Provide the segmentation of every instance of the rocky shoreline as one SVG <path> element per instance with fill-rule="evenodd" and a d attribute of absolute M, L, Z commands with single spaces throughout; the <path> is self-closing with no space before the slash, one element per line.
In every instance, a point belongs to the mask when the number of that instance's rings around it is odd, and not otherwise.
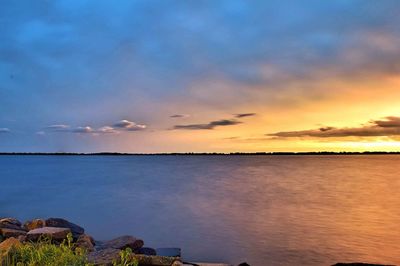
<path fill-rule="evenodd" d="M 125 235 L 106 241 L 100 241 L 96 240 L 91 236 L 85 233 L 84 228 L 76 224 L 62 218 L 35 219 L 22 223 L 18 220 L 14 218 L 0 218 L 0 266 L 1 264 L 1 252 L 16 246 L 29 242 L 38 242 L 41 238 L 46 237 L 56 244 L 60 244 L 67 238 L 68 234 L 72 234 L 74 247 L 83 249 L 87 251 L 87 257 L 89 262 L 95 265 L 112 265 L 113 261 L 119 259 L 120 251 L 129 248 L 133 251 L 132 256 L 138 261 L 139 265 L 147 266 L 160 266 L 201 265 L 214 265 L 214 264 L 209 264 L 187 263 L 182 261 L 180 248 L 158 248 L 146 247 L 143 240 L 130 235 Z M 226 264 L 215 264 L 222 266 L 229 266 Z M 243 263 L 242 266 L 248 265 Z"/>
<path fill-rule="evenodd" d="M 181 248 L 161 248 L 157 249 L 144 246 L 143 240 L 130 235 L 124 235 L 108 241 L 97 241 L 91 236 L 85 233 L 85 229 L 76 224 L 62 218 L 35 219 L 22 223 L 18 220 L 14 218 L 0 218 L 0 265 L 2 265 L 2 254 L 6 254 L 13 247 L 29 242 L 36 242 L 45 237 L 51 239 L 52 243 L 59 244 L 66 239 L 68 235 L 72 235 L 74 248 L 80 248 L 86 250 L 88 261 L 95 265 L 113 265 L 113 261 L 118 260 L 120 255 L 121 250 L 129 248 L 133 251 L 132 256 L 136 259 L 140 266 L 182 266 L 186 265 L 201 266 L 231 266 L 231 265 L 220 263 L 198 263 L 184 262 L 181 257 Z M 348 265 L 359 266 L 379 266 L 379 264 L 353 263 L 338 263 L 334 266 L 344 266 Z M 249 266 L 246 262 L 238 264 L 238 266 Z M 265 265 L 269 265 L 267 261 Z"/>

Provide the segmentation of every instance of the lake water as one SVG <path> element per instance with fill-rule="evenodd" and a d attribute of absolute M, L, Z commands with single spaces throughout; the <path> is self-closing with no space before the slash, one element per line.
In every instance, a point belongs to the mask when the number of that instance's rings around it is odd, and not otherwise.
<path fill-rule="evenodd" d="M 145 245 L 153 247 L 181 247 L 186 260 L 227 262 L 236 264 L 246 261 L 253 266 L 276 265 L 328 265 L 341 261 L 358 261 L 400 264 L 400 156 L 392 155 L 358 156 L 19 156 L 0 156 L 0 216 L 12 216 L 24 220 L 40 217 L 63 217 L 82 226 L 97 239 L 107 239 L 124 234 L 131 234 L 145 240 Z"/>

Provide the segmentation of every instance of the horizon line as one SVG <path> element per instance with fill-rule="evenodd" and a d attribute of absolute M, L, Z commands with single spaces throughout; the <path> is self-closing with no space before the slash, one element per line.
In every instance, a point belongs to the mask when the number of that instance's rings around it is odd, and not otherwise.
<path fill-rule="evenodd" d="M 392 154 L 395 155 L 399 155 L 400 151 L 363 151 L 359 152 L 341 151 L 337 152 L 331 151 L 314 151 L 312 152 L 171 152 L 149 153 L 135 153 L 113 152 L 92 152 L 94 153 L 85 152 L 79 153 L 81 152 L 0 152 L 0 156 L 9 155 L 36 155 L 59 156 L 114 156 L 185 156 L 208 155 L 222 155 L 226 156 L 233 155 L 388 155 Z"/>

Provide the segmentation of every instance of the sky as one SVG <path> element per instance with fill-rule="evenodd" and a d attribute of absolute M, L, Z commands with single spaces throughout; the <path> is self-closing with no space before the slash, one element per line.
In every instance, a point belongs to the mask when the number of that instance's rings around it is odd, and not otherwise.
<path fill-rule="evenodd" d="M 139 1 L 65 0 L 43 1 L 0 0 L 0 152 L 118 152 L 147 153 L 163 152 L 352 151 L 400 151 L 400 26 L 400 1 L 340 0 L 329 1 L 201 0 L 147 0 Z"/>

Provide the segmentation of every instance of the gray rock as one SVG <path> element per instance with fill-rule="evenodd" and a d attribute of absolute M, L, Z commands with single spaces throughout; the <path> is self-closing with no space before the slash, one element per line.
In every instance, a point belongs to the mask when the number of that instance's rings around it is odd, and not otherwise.
<path fill-rule="evenodd" d="M 68 234 L 72 231 L 68 228 L 47 227 L 41 227 L 43 228 L 39 228 L 29 231 L 26 236 L 27 236 L 27 241 L 37 241 L 42 237 L 47 237 L 56 242 L 60 242 L 65 239 L 66 239 Z"/>
<path fill-rule="evenodd" d="M 134 253 L 139 254 L 147 255 L 151 255 L 152 256 L 157 255 L 156 250 L 152 248 L 148 247 L 143 247 L 139 249 L 134 251 Z"/>
<path fill-rule="evenodd" d="M 9 229 L 22 230 L 21 223 L 21 222 L 14 218 L 2 218 L 4 219 L 0 219 L 0 228 L 5 228 Z"/>
<path fill-rule="evenodd" d="M 88 253 L 88 260 L 89 262 L 94 264 L 95 265 L 104 265 L 108 266 L 112 265 L 113 260 L 118 260 L 120 256 L 119 255 L 120 250 L 116 249 L 109 248 L 101 250 L 100 250 Z"/>
<path fill-rule="evenodd" d="M 0 228 L 0 233 L 4 238 L 8 238 L 12 237 L 17 238 L 22 235 L 26 235 L 27 233 L 27 232 L 21 229 L 20 230 L 4 228 Z"/>
<path fill-rule="evenodd" d="M 44 219 L 33 219 L 35 220 L 28 221 L 24 223 L 23 228 L 28 231 L 35 229 L 44 227 L 46 226 L 45 221 Z"/>
<path fill-rule="evenodd" d="M 156 251 L 157 255 L 161 256 L 174 257 L 181 257 L 181 249 L 179 248 L 157 248 Z"/>
<path fill-rule="evenodd" d="M 46 219 L 45 223 L 46 227 L 51 227 L 68 228 L 70 229 L 72 233 L 74 238 L 77 239 L 80 235 L 84 234 L 84 229 L 78 225 L 77 225 L 66 220 L 61 218 L 48 218 L 50 219 Z"/>
<path fill-rule="evenodd" d="M 135 237 L 131 236 L 123 236 L 119 237 L 109 241 L 103 242 L 99 248 L 100 249 L 105 249 L 110 248 L 123 250 L 129 247 L 133 250 L 137 250 L 143 247 L 144 242 L 140 239 L 136 239 Z"/>

